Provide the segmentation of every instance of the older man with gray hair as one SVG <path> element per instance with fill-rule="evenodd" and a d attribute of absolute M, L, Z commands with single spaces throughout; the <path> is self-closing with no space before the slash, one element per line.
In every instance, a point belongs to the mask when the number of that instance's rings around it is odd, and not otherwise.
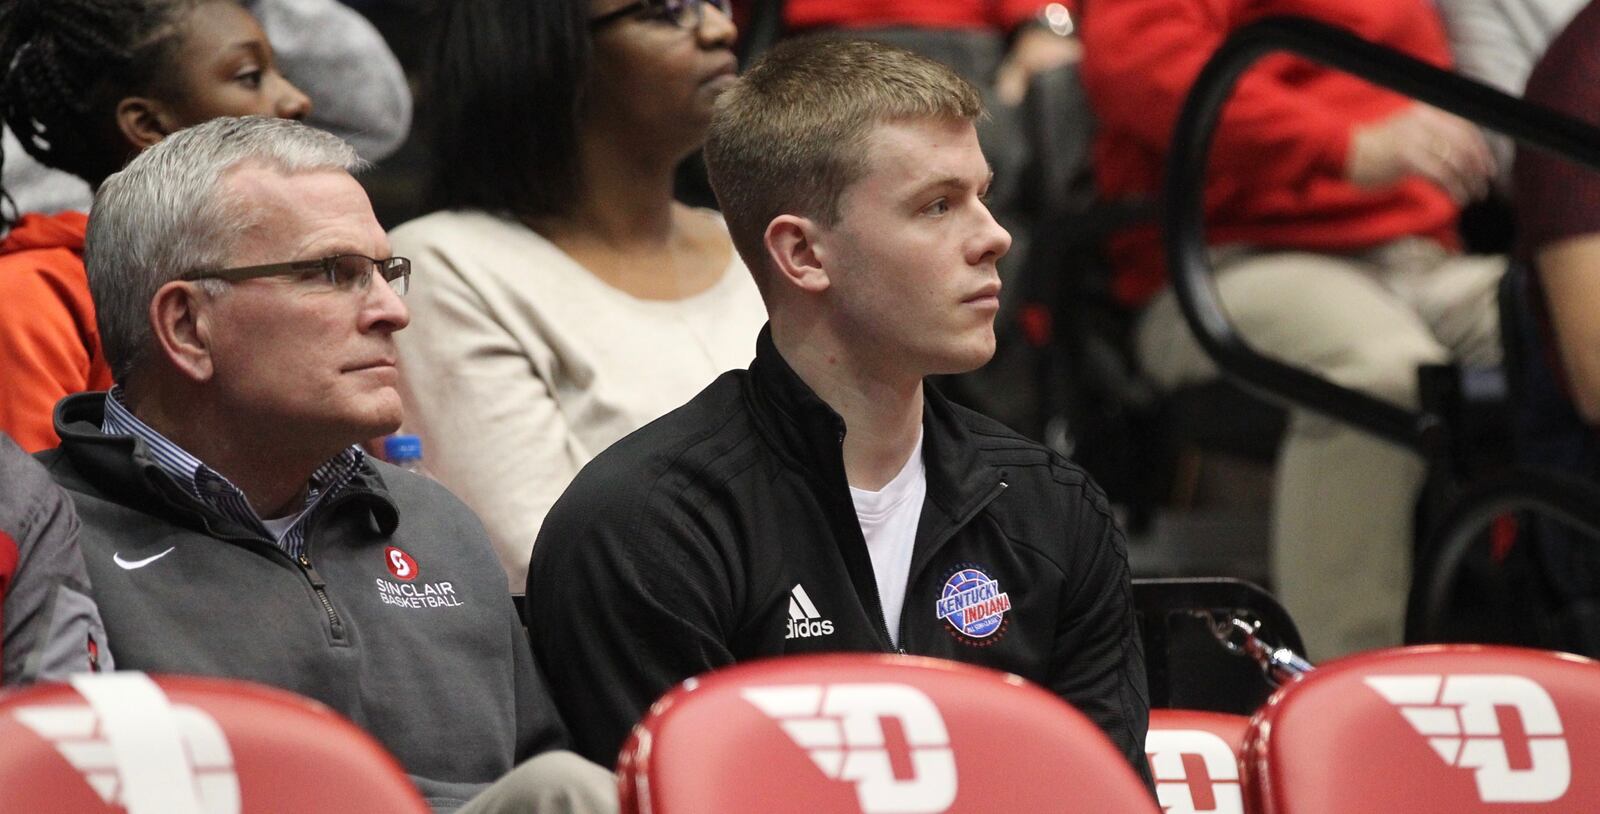
<path fill-rule="evenodd" d="M 365 457 L 357 442 L 396 429 L 401 418 L 392 334 L 407 325 L 408 260 L 394 257 L 354 172 L 361 162 L 340 139 L 289 121 L 248 118 L 216 120 L 169 137 L 107 180 L 97 194 L 86 243 L 86 261 L 104 346 L 117 385 L 109 392 L 74 395 L 58 404 L 55 421 L 62 445 L 41 456 L 82 517 L 82 549 L 119 666 L 150 671 L 228 676 L 274 685 L 320 700 L 367 729 L 395 754 L 436 809 L 468 811 L 614 811 L 612 775 L 562 749 L 567 736 L 535 668 L 484 531 L 467 507 L 434 482 Z"/>

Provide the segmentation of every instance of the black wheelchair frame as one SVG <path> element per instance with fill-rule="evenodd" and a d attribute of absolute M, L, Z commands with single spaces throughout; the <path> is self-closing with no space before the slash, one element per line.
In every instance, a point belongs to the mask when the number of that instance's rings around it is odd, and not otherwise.
<path fill-rule="evenodd" d="M 1167 166 L 1163 237 L 1181 310 L 1196 338 L 1222 371 L 1254 391 L 1295 407 L 1312 410 L 1422 454 L 1433 471 L 1461 471 L 1451 457 L 1459 449 L 1449 414 L 1429 404 L 1413 411 L 1334 383 L 1311 372 L 1260 354 L 1238 334 L 1219 298 L 1206 242 L 1202 199 L 1207 159 L 1221 112 L 1242 74 L 1262 58 L 1275 52 L 1289 52 L 1382 86 L 1600 171 L 1600 129 L 1355 36 L 1342 28 L 1298 17 L 1276 17 L 1249 25 L 1232 34 L 1202 70 L 1178 118 Z M 1499 514 L 1512 510 L 1529 510 L 1554 516 L 1594 539 L 1600 539 L 1600 485 L 1558 473 L 1512 469 L 1458 490 L 1446 509 L 1421 531 L 1408 637 L 1416 641 L 1432 641 L 1445 629 L 1450 593 L 1475 536 Z"/>

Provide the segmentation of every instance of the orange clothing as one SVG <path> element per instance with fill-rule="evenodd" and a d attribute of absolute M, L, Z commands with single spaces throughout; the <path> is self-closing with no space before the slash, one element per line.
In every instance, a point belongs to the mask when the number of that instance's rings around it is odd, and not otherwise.
<path fill-rule="evenodd" d="M 0 243 L 0 346 L 0 428 L 29 453 L 51 448 L 60 443 L 51 423 L 54 406 L 62 397 L 87 390 L 107 390 L 112 384 L 111 372 L 102 353 L 83 260 L 87 215 L 79 212 L 67 212 L 55 215 L 25 215 Z"/>

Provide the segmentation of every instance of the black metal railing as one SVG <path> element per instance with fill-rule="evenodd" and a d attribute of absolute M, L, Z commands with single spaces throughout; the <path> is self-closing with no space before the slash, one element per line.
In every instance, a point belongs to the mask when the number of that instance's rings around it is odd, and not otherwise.
<path fill-rule="evenodd" d="M 1600 129 L 1363 39 L 1339 27 L 1295 17 L 1266 19 L 1237 30 L 1216 52 L 1200 74 L 1177 120 L 1168 161 L 1165 194 L 1165 241 L 1173 284 L 1185 317 L 1203 347 L 1223 371 L 1266 395 L 1359 427 L 1435 459 L 1445 443 L 1441 418 L 1424 410 L 1410 410 L 1329 381 L 1312 372 L 1260 354 L 1239 335 L 1219 300 L 1205 238 L 1203 196 L 1207 160 L 1220 113 L 1242 74 L 1265 55 L 1287 51 L 1369 81 L 1503 133 L 1524 144 L 1540 147 L 1600 171 Z"/>

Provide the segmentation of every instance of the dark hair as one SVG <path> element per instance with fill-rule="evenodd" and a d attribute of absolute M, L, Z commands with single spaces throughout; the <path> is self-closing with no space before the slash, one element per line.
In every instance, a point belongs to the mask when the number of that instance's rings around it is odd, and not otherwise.
<path fill-rule="evenodd" d="M 586 5 L 582 0 L 452 0 L 441 4 L 437 37 L 426 75 L 424 100 L 431 122 L 431 166 L 425 204 L 431 209 L 478 209 L 521 217 L 557 215 L 571 210 L 577 190 L 578 113 L 591 54 Z"/>
<path fill-rule="evenodd" d="M 0 5 L 0 121 L 12 130 L 28 154 L 46 166 L 70 172 L 96 186 L 125 163 L 134 150 L 122 141 L 114 119 L 115 104 L 126 96 L 150 91 L 161 79 L 176 44 L 177 24 L 195 7 L 214 0 L 8 0 Z"/>

